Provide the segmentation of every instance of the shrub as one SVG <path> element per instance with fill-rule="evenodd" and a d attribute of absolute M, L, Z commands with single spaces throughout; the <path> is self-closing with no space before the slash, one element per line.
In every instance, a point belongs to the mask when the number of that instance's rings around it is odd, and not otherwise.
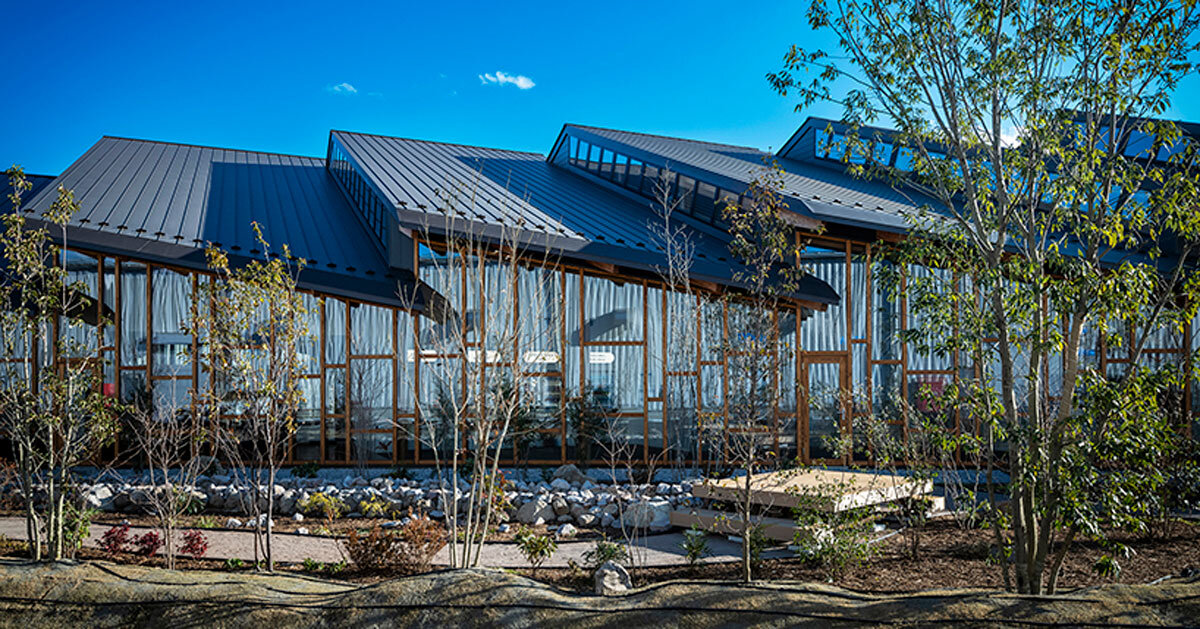
<path fill-rule="evenodd" d="M 393 531 L 386 531 L 377 525 L 368 532 L 351 531 L 345 543 L 346 551 L 350 559 L 360 570 L 369 571 L 394 570 L 409 573 L 427 571 L 435 554 L 446 544 L 446 534 L 441 525 L 427 518 L 422 517 L 412 519 L 404 525 Z"/>
<path fill-rule="evenodd" d="M 292 476 L 299 478 L 313 478 L 317 477 L 320 465 L 314 462 L 309 462 L 292 467 Z"/>
<path fill-rule="evenodd" d="M 583 555 L 585 565 L 593 571 L 608 561 L 612 561 L 615 563 L 626 563 L 629 559 L 628 549 L 622 544 L 603 539 L 598 541 L 593 549 L 585 552 Z"/>
<path fill-rule="evenodd" d="M 136 552 L 146 557 L 152 556 L 161 549 L 164 544 L 163 540 L 157 531 L 148 531 L 142 535 L 134 538 L 132 542 Z"/>
<path fill-rule="evenodd" d="M 214 516 L 200 516 L 197 521 L 197 527 L 201 529 L 213 529 L 217 528 L 218 522 Z"/>
<path fill-rule="evenodd" d="M 699 563 L 700 559 L 711 554 L 711 550 L 709 546 L 707 533 L 694 526 L 689 530 L 684 532 L 684 540 L 679 546 L 685 551 L 685 555 L 689 565 L 694 567 Z"/>
<path fill-rule="evenodd" d="M 385 517 L 389 509 L 389 503 L 379 496 L 372 496 L 359 502 L 358 511 L 365 517 Z"/>
<path fill-rule="evenodd" d="M 320 515 L 330 524 L 345 512 L 345 505 L 339 498 L 323 493 L 319 493 L 311 495 L 299 503 L 299 508 L 308 515 Z"/>
<path fill-rule="evenodd" d="M 306 572 L 318 572 L 321 570 L 322 564 L 318 562 L 310 557 L 305 557 L 302 562 L 302 569 Z"/>
<path fill-rule="evenodd" d="M 196 559 L 203 557 L 207 553 L 208 547 L 208 541 L 205 535 L 200 531 L 195 529 L 191 529 L 183 533 L 183 544 L 180 550 L 180 554 L 190 556 Z"/>
<path fill-rule="evenodd" d="M 72 558 L 90 534 L 91 519 L 100 512 L 88 507 L 77 507 L 72 503 L 68 502 L 64 510 L 65 520 L 63 532 L 68 552 Z"/>
<path fill-rule="evenodd" d="M 552 537 L 544 535 L 536 535 L 526 529 L 522 529 L 515 537 L 519 550 L 530 564 L 535 574 L 538 568 L 557 551 L 557 545 Z"/>
<path fill-rule="evenodd" d="M 124 552 L 128 552 L 130 543 L 129 532 L 130 527 L 126 524 L 112 527 L 103 534 L 99 543 L 102 550 L 109 555 L 114 555 Z"/>
<path fill-rule="evenodd" d="M 225 565 L 226 569 L 231 570 L 240 570 L 245 566 L 244 561 L 239 558 L 227 558 L 225 561 Z"/>
<path fill-rule="evenodd" d="M 851 567 L 860 565 L 868 559 L 871 553 L 870 536 L 875 520 L 867 508 L 861 508 L 834 512 L 828 512 L 817 509 L 802 509 L 796 511 L 797 531 L 795 541 L 798 555 L 820 565 L 831 579 L 842 574 Z"/>

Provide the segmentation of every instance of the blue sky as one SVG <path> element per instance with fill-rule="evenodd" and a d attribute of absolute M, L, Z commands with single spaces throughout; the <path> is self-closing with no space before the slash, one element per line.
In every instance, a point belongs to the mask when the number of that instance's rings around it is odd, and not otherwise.
<path fill-rule="evenodd" d="M 333 128 L 547 153 L 562 123 L 572 122 L 777 149 L 803 120 L 791 101 L 772 92 L 763 75 L 777 69 L 789 44 L 832 48 L 808 31 L 803 2 L 693 2 L 399 3 L 371 5 L 325 1 L 275 4 L 204 2 L 135 3 L 21 2 L 5 9 L 6 26 L 0 40 L 7 90 L 0 105 L 0 167 L 19 162 L 31 173 L 58 174 L 103 134 L 307 155 L 324 155 L 327 132 Z M 1200 121 L 1199 79 L 1184 84 L 1173 116 Z M 825 104 L 804 114 L 836 116 L 839 109 Z"/>

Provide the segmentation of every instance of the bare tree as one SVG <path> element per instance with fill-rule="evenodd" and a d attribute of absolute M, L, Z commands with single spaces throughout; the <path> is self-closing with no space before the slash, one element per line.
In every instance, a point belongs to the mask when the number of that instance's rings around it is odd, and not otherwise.
<path fill-rule="evenodd" d="M 741 285 L 739 293 L 726 298 L 726 336 L 723 343 L 726 363 L 726 395 L 727 411 L 724 453 L 726 460 L 741 469 L 737 510 L 744 529 L 742 540 L 743 579 L 752 580 L 752 536 L 755 517 L 752 478 L 772 456 L 776 430 L 776 414 L 781 399 L 778 378 L 781 365 L 794 358 L 780 337 L 778 322 L 781 311 L 792 306 L 791 298 L 804 271 L 797 265 L 799 250 L 794 231 L 784 215 L 788 207 L 782 195 L 782 178 L 777 166 L 762 171 L 752 182 L 748 191 L 749 203 L 725 205 L 724 216 L 734 237 L 729 249 L 740 264 L 735 270 L 735 281 Z"/>
<path fill-rule="evenodd" d="M 175 569 L 176 536 L 180 520 L 193 506 L 195 484 L 199 475 L 204 472 L 208 459 L 202 455 L 202 450 L 209 440 L 206 428 L 191 411 L 190 406 L 183 406 L 173 396 L 155 396 L 153 404 L 131 408 L 129 412 L 129 424 L 133 438 L 144 461 L 152 488 L 147 493 L 149 511 L 156 521 L 164 542 L 164 554 L 168 569 Z"/>
<path fill-rule="evenodd" d="M 475 185 L 463 183 L 444 192 L 441 222 L 434 218 L 419 231 L 425 253 L 421 259 L 421 281 L 441 292 L 424 296 L 422 325 L 418 340 L 419 374 L 426 394 L 419 430 L 420 442 L 432 451 L 450 536 L 450 565 L 457 567 L 477 566 L 482 545 L 504 499 L 498 468 L 505 449 L 513 443 L 513 428 L 533 412 L 536 369 L 546 363 L 561 362 L 561 350 L 556 341 L 560 322 L 542 317 L 545 308 L 556 309 L 562 300 L 552 253 L 546 246 L 538 250 L 521 240 L 524 219 L 514 215 L 510 225 L 486 227 L 457 218 L 463 207 L 474 206 Z M 417 307 L 417 295 L 400 296 L 413 307 Z"/>

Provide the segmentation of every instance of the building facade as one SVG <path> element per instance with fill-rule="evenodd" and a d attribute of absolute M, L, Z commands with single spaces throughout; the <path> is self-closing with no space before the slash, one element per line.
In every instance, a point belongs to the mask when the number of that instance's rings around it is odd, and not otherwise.
<path fill-rule="evenodd" d="M 898 331 L 921 324 L 907 313 L 905 301 L 873 278 L 876 244 L 904 236 L 905 213 L 925 202 L 917 193 L 850 177 L 836 147 L 840 126 L 832 120 L 810 119 L 774 154 L 751 148 L 565 124 L 548 155 L 331 131 L 324 159 L 104 137 L 59 176 L 39 179 L 21 209 L 34 214 L 50 206 L 59 186 L 73 191 L 82 208 L 67 228 L 65 263 L 112 316 L 111 325 L 67 330 L 103 361 L 105 391 L 126 401 L 142 395 L 156 404 L 188 407 L 192 388 L 209 386 L 210 376 L 183 355 L 199 342 L 182 330 L 199 283 L 208 279 L 203 249 L 210 243 L 243 260 L 259 255 L 250 225 L 258 221 L 271 244 L 286 244 L 307 263 L 298 280 L 312 307 L 301 412 L 289 457 L 296 463 L 422 464 L 432 462 L 431 442 L 423 436 L 447 367 L 479 356 L 437 353 L 441 307 L 478 318 L 471 292 L 446 272 L 446 239 L 467 231 L 484 241 L 506 234 L 531 252 L 531 264 L 496 280 L 512 287 L 510 308 L 536 324 L 538 342 L 512 358 L 531 379 L 540 427 L 527 452 L 529 464 L 561 463 L 581 458 L 562 406 L 566 396 L 601 391 L 611 421 L 648 460 L 667 450 L 689 462 L 720 457 L 719 447 L 701 433 L 696 417 L 721 418 L 726 412 L 728 302 L 714 297 L 737 286 L 722 206 L 745 202 L 748 186 L 767 161 L 779 164 L 805 278 L 775 322 L 786 356 L 773 376 L 780 400 L 771 430 L 774 449 L 785 458 L 841 463 L 825 439 L 850 431 L 855 416 L 874 412 L 902 430 L 901 399 L 918 405 L 917 392 L 984 373 L 965 356 L 926 355 L 900 342 Z M 665 290 L 661 205 L 666 180 L 676 228 L 689 242 L 693 291 Z M 1111 374 L 1128 367 L 1129 359 L 1092 329 L 1085 361 Z M 1149 360 L 1175 360 L 1197 347 L 1190 329 L 1156 338 Z M 874 158 L 903 169 L 909 157 L 882 141 Z M 946 420 L 968 430 L 965 418 L 949 416 Z M 1198 390 L 1184 397 L 1190 414 Z M 914 266 L 909 274 L 942 272 Z M 702 313 L 681 322 L 678 312 Z M 486 340 L 475 341 L 487 357 Z"/>

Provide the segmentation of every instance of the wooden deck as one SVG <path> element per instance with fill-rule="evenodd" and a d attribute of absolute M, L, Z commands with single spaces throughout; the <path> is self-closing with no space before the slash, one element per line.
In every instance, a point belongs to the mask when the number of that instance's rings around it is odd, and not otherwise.
<path fill-rule="evenodd" d="M 931 494 L 932 482 L 918 483 L 901 476 L 834 470 L 785 470 L 754 475 L 751 479 L 751 500 L 754 504 L 767 507 L 792 508 L 803 505 L 830 511 L 839 511 L 888 503 L 906 498 Z M 738 502 L 746 484 L 744 478 L 729 478 L 694 486 L 692 492 L 695 497 L 717 501 Z"/>

